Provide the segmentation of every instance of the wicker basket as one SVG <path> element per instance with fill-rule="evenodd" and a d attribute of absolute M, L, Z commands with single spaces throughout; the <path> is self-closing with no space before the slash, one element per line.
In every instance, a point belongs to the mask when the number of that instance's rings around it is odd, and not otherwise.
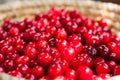
<path fill-rule="evenodd" d="M 17 20 L 20 20 L 26 17 L 31 17 L 31 18 L 37 13 L 44 13 L 48 11 L 51 7 L 55 7 L 59 9 L 64 9 L 71 10 L 75 9 L 77 10 L 83 15 L 87 17 L 90 17 L 95 19 L 104 18 L 108 21 L 108 24 L 112 27 L 112 31 L 118 35 L 119 37 L 120 35 L 120 6 L 116 4 L 109 3 L 105 3 L 93 1 L 83 0 L 32 0 L 26 1 L 28 0 L 25 0 L 21 1 L 16 1 L 11 3 L 7 3 L 2 5 L 0 5 L 0 24 L 5 20 L 3 19 L 10 18 Z M 0 74 L 0 80 L 25 80 L 21 78 L 22 79 L 18 78 L 12 77 L 8 75 L 1 73 Z M 118 80 L 120 79 L 120 78 L 118 75 L 116 78 L 116 79 L 114 77 L 108 80 Z M 59 78 L 58 80 L 60 80 Z"/>

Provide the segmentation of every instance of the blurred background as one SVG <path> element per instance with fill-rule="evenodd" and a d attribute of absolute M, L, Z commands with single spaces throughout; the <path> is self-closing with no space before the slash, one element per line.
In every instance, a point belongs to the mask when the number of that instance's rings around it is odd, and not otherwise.
<path fill-rule="evenodd" d="M 120 4 L 120 0 L 95 0 L 95 1 L 102 1 L 102 2 L 112 2 L 112 3 L 117 3 L 117 4 Z M 11 1 L 22 1 L 22 0 L 0 0 L 0 2 L 2 4 L 7 2 L 11 2 Z M 27 1 L 27 0 L 26 1 Z M 28 0 L 29 1 L 29 0 Z"/>

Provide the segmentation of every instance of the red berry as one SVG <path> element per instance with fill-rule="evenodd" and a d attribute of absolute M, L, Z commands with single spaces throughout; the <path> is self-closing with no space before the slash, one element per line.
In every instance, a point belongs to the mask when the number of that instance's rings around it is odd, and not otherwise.
<path fill-rule="evenodd" d="M 114 69 L 117 65 L 116 62 L 112 61 L 108 61 L 107 64 L 109 67 L 112 74 L 114 70 Z"/>
<path fill-rule="evenodd" d="M 20 71 L 23 75 L 26 75 L 31 73 L 31 71 L 29 67 L 25 64 L 18 64 L 18 67 L 17 65 L 16 70 Z"/>
<path fill-rule="evenodd" d="M 32 68 L 38 65 L 38 63 L 36 59 L 32 59 L 31 61 L 30 59 L 29 66 L 30 67 Z"/>
<path fill-rule="evenodd" d="M 44 74 L 44 70 L 41 66 L 37 66 L 33 68 L 32 69 L 32 73 L 37 77 L 42 77 Z"/>
<path fill-rule="evenodd" d="M 76 80 L 77 75 L 76 71 L 72 69 L 68 69 L 65 73 L 65 77 L 69 80 Z"/>
<path fill-rule="evenodd" d="M 119 75 L 120 73 L 120 66 L 119 65 L 115 67 L 114 70 L 114 75 Z"/>
<path fill-rule="evenodd" d="M 101 27 L 107 26 L 107 23 L 105 19 L 100 19 L 98 22 Z"/>
<path fill-rule="evenodd" d="M 0 72 L 2 72 L 0 73 L 5 72 L 4 69 L 5 68 L 0 67 Z"/>
<path fill-rule="evenodd" d="M 43 76 L 43 77 L 38 80 L 49 80 L 51 79 L 47 76 Z"/>
<path fill-rule="evenodd" d="M 1 53 L 0 55 L 0 63 L 1 63 L 4 61 L 4 57 Z"/>
<path fill-rule="evenodd" d="M 16 70 L 12 70 L 14 71 L 9 71 L 8 74 L 13 76 L 21 78 L 22 77 L 23 77 L 22 73 Z"/>
<path fill-rule="evenodd" d="M 59 51 L 61 51 L 66 47 L 69 45 L 67 41 L 65 40 L 58 40 L 57 47 Z"/>
<path fill-rule="evenodd" d="M 56 37 L 59 39 L 63 40 L 67 38 L 67 34 L 64 28 L 60 29 L 62 28 L 58 29 L 58 31 L 56 33 Z"/>
<path fill-rule="evenodd" d="M 67 48 L 66 46 L 62 52 L 61 50 L 62 58 L 63 58 L 70 61 L 76 56 L 75 50 L 71 47 L 69 45 Z"/>
<path fill-rule="evenodd" d="M 95 69 L 96 67 L 96 66 L 105 62 L 105 60 L 103 58 L 99 57 L 97 58 L 93 61 L 93 65 L 92 65 Z"/>
<path fill-rule="evenodd" d="M 78 75 L 78 78 L 81 80 L 92 80 L 93 73 L 91 69 L 89 67 L 85 66 L 80 66 L 77 71 Z"/>
<path fill-rule="evenodd" d="M 48 70 L 48 74 L 51 78 L 55 78 L 61 75 L 62 74 L 62 70 L 61 66 L 58 65 L 58 64 L 54 64 L 50 66 Z"/>
<path fill-rule="evenodd" d="M 101 77 L 103 79 L 107 79 L 111 77 L 111 75 L 109 74 L 100 74 L 99 77 Z"/>
<path fill-rule="evenodd" d="M 43 40 L 39 40 L 36 44 L 36 50 L 37 48 L 40 52 L 41 48 L 48 46 L 48 45 L 47 41 Z"/>
<path fill-rule="evenodd" d="M 17 58 L 16 63 L 17 65 L 22 64 L 28 64 L 30 60 L 28 56 L 21 56 Z"/>
<path fill-rule="evenodd" d="M 105 63 L 101 63 L 103 64 L 100 64 L 96 66 L 96 70 L 97 74 L 102 74 L 111 72 L 110 71 L 109 66 Z"/>
<path fill-rule="evenodd" d="M 36 58 L 38 54 L 37 50 L 33 47 L 29 48 L 27 48 L 26 52 L 25 50 L 25 55 L 29 57 L 31 59 Z"/>
<path fill-rule="evenodd" d="M 24 77 L 27 79 L 32 80 L 37 80 L 36 76 L 32 74 L 28 74 Z"/>
<path fill-rule="evenodd" d="M 44 66 L 48 66 L 52 63 L 53 59 L 51 55 L 50 54 L 46 52 L 43 52 L 38 55 L 38 59 L 37 60 L 40 65 Z"/>
<path fill-rule="evenodd" d="M 75 57 L 72 62 L 72 65 L 74 69 L 77 69 L 79 66 L 84 65 L 88 66 L 89 68 L 91 66 L 93 61 L 92 61 L 91 57 L 87 54 L 83 54 L 85 53 L 81 54 L 80 55 Z"/>
<path fill-rule="evenodd" d="M 17 27 L 13 27 L 9 30 L 9 34 L 12 36 L 16 36 L 20 34 L 19 29 Z"/>
<path fill-rule="evenodd" d="M 14 70 L 16 66 L 15 63 L 15 61 L 11 60 L 9 60 L 9 59 L 5 61 L 4 64 L 4 68 L 6 72 Z"/>

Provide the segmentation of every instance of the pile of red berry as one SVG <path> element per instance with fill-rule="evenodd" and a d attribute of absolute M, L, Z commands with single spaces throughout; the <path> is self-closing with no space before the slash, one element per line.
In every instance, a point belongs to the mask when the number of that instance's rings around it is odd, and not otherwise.
<path fill-rule="evenodd" d="M 74 11 L 59 10 L 52 8 L 48 13 L 44 14 L 37 14 L 34 19 L 25 18 L 23 21 L 15 22 L 13 20 L 9 19 L 5 20 L 4 23 L 0 29 L 0 72 L 4 72 L 14 76 L 21 77 L 32 80 L 51 80 L 60 78 L 63 80 L 100 80 L 108 78 L 112 76 L 120 74 L 120 41 L 118 37 L 114 34 L 111 31 L 110 27 L 108 27 L 107 22 L 103 19 L 96 21 L 92 19 L 84 17 L 85 16 L 80 15 L 78 11 L 74 10 Z"/>

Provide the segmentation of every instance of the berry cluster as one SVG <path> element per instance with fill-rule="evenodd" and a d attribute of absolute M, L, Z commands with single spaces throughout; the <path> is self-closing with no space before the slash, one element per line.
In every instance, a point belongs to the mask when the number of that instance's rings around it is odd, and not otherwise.
<path fill-rule="evenodd" d="M 5 20 L 4 23 L 0 29 L 0 72 L 4 72 L 17 77 L 21 77 L 32 80 L 43 80 L 41 79 L 48 80 L 56 80 L 60 78 L 63 80 L 100 80 L 108 78 L 112 76 L 120 74 L 120 41 L 118 37 L 114 34 L 112 33 L 110 28 L 107 23 L 104 19 L 101 19 L 97 21 L 93 20 L 94 19 L 87 18 L 79 14 L 79 12 L 75 10 L 73 11 L 68 11 L 63 9 L 59 10 L 52 8 L 48 13 L 44 14 L 37 14 L 34 19 L 25 18 L 23 21 L 15 22 L 13 20 L 9 19 Z"/>

